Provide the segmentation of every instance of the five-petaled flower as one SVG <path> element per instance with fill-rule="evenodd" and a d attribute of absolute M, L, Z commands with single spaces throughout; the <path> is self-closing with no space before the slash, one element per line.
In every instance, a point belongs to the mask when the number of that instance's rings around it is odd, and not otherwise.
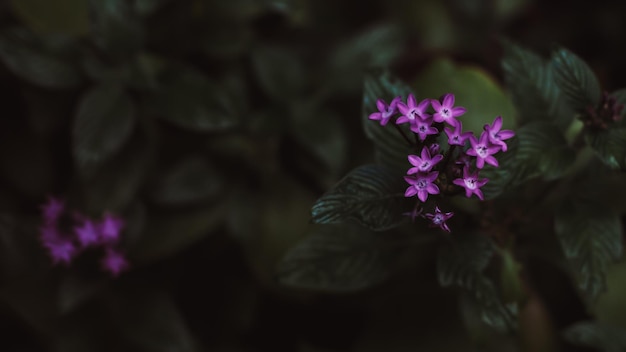
<path fill-rule="evenodd" d="M 380 121 L 380 125 L 384 126 L 388 123 L 390 119 L 397 111 L 397 106 L 401 101 L 401 97 L 398 96 L 391 101 L 388 106 L 382 99 L 378 99 L 376 103 L 379 112 L 375 112 L 369 115 L 369 120 L 375 120 Z"/>
<path fill-rule="evenodd" d="M 409 162 L 414 166 L 407 171 L 407 174 L 411 175 L 420 172 L 427 172 L 431 170 L 437 163 L 443 159 L 443 155 L 438 154 L 432 157 L 430 151 L 428 147 L 423 147 L 421 153 L 421 157 L 416 155 L 409 155 L 408 158 Z"/>
<path fill-rule="evenodd" d="M 465 189 L 466 197 L 470 198 L 474 193 L 480 200 L 484 200 L 483 194 L 480 188 L 485 185 L 489 180 L 485 178 L 481 179 L 478 178 L 478 169 L 474 173 L 470 173 L 468 165 L 463 168 L 463 177 L 453 180 L 454 184 L 464 188 Z"/>
<path fill-rule="evenodd" d="M 484 131 L 487 132 L 489 141 L 490 142 L 495 145 L 500 146 L 502 151 L 505 152 L 507 151 L 507 144 L 503 141 L 511 138 L 516 134 L 510 130 L 501 130 L 502 126 L 502 116 L 497 116 L 491 125 L 487 124 L 484 125 Z"/>
<path fill-rule="evenodd" d="M 425 217 L 431 221 L 430 227 L 438 227 L 442 229 L 447 232 L 451 232 L 446 222 L 450 218 L 455 214 L 451 212 L 442 213 L 438 206 L 435 206 L 435 213 L 425 213 Z"/>
<path fill-rule="evenodd" d="M 116 250 L 112 248 L 105 248 L 105 255 L 101 261 L 101 266 L 103 270 L 110 273 L 113 277 L 117 277 L 122 272 L 128 269 L 129 264 L 123 254 Z"/>
<path fill-rule="evenodd" d="M 429 100 L 425 99 L 418 104 L 416 102 L 415 96 L 412 94 L 410 94 L 407 100 L 407 104 L 400 102 L 397 105 L 398 110 L 402 115 L 396 120 L 396 124 L 402 124 L 408 122 L 413 129 L 417 121 L 425 120 L 430 118 L 431 116 L 425 112 L 429 105 Z"/>
<path fill-rule="evenodd" d="M 440 191 L 437 185 L 433 183 L 437 178 L 440 172 L 435 171 L 427 173 L 419 173 L 415 175 L 411 176 L 404 176 L 404 180 L 411 185 L 406 189 L 405 193 L 405 197 L 411 197 L 417 195 L 421 202 L 426 202 L 428 194 L 439 194 Z"/>
<path fill-rule="evenodd" d="M 462 132 L 462 122 L 458 120 L 456 125 L 454 125 L 454 130 L 447 127 L 444 130 L 448 137 L 448 144 L 453 145 L 464 146 L 467 139 L 474 135 L 472 132 Z"/>
<path fill-rule="evenodd" d="M 484 167 L 485 162 L 495 167 L 498 167 L 498 160 L 492 155 L 500 151 L 500 146 L 493 145 L 489 141 L 488 133 L 485 130 L 481 135 L 480 139 L 478 141 L 474 135 L 470 136 L 471 147 L 466 153 L 471 156 L 476 156 L 476 167 L 480 169 Z"/>
<path fill-rule="evenodd" d="M 434 122 L 445 122 L 453 126 L 455 126 L 459 121 L 455 118 L 464 114 L 467 110 L 463 107 L 454 107 L 455 98 L 454 95 L 449 93 L 443 96 L 442 102 L 436 99 L 431 99 L 430 102 L 435 112 L 433 115 Z"/>

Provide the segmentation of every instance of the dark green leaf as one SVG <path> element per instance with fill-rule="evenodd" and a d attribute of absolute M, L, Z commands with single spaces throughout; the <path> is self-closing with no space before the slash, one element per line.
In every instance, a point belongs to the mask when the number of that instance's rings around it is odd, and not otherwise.
<path fill-rule="evenodd" d="M 581 322 L 567 328 L 563 333 L 563 337 L 569 342 L 579 346 L 583 346 L 591 348 L 595 351 L 612 352 L 620 352 L 626 350 L 626 332 L 623 328 L 602 323 L 596 322 Z"/>
<path fill-rule="evenodd" d="M 163 205 L 184 205 L 204 201 L 212 198 L 221 192 L 225 182 L 217 171 L 215 165 L 210 164 L 206 159 L 199 157 L 191 157 L 175 164 L 171 168 L 160 175 L 155 183 L 153 192 L 151 192 L 152 199 L 156 202 Z"/>
<path fill-rule="evenodd" d="M 79 104 L 73 127 L 73 150 L 75 159 L 79 167 L 84 170 L 90 170 L 108 159 L 121 148 L 131 135 L 135 122 L 135 111 L 134 104 L 121 85 L 104 83 L 93 88 L 84 95 Z"/>
<path fill-rule="evenodd" d="M 578 112 L 583 112 L 589 107 L 595 108 L 600 101 L 601 93 L 599 83 L 595 75 L 589 66 L 580 58 L 568 50 L 563 48 L 559 48 L 552 53 L 552 67 L 555 73 L 555 80 L 571 107 Z"/>
<path fill-rule="evenodd" d="M 375 146 L 377 163 L 378 162 L 388 167 L 399 175 L 404 175 L 410 166 L 407 160 L 407 155 L 412 152 L 412 148 L 408 143 L 393 126 L 393 121 L 382 127 L 378 121 L 369 120 L 369 115 L 378 111 L 376 104 L 377 99 L 382 99 L 388 103 L 397 96 L 401 96 L 405 101 L 412 92 L 410 88 L 404 83 L 395 78 L 387 71 L 371 73 L 365 77 L 364 84 L 362 116 L 364 129 L 367 137 L 372 140 Z M 409 138 L 413 135 L 406 124 L 399 126 Z"/>
<path fill-rule="evenodd" d="M 439 281 L 442 286 L 447 287 L 451 286 L 461 288 L 471 301 L 475 303 L 480 311 L 484 322 L 496 328 L 505 330 L 513 328 L 515 324 L 513 313 L 503 303 L 492 281 L 483 274 L 483 272 L 491 260 L 494 250 L 492 242 L 484 236 L 471 234 L 467 235 L 457 234 L 454 238 L 454 242 L 442 248 L 439 254 L 437 266 Z"/>
<path fill-rule="evenodd" d="M 86 277 L 80 276 L 74 273 L 70 273 L 64 276 L 63 276 L 59 284 L 59 291 L 57 296 L 58 302 L 58 309 L 61 314 L 67 314 L 73 311 L 94 297 L 102 288 L 106 286 L 107 280 L 103 277 L 100 276 L 96 277 Z"/>
<path fill-rule="evenodd" d="M 603 162 L 612 169 L 622 170 L 626 170 L 626 127 L 614 126 L 604 130 L 585 130 L 585 137 L 587 144 L 592 147 Z"/>
<path fill-rule="evenodd" d="M 548 61 L 531 52 L 505 40 L 503 44 L 505 52 L 502 62 L 506 83 L 512 96 L 513 101 L 520 115 L 520 120 L 522 124 L 529 121 L 537 121 L 552 122 L 565 129 L 573 119 L 573 114 L 565 105 L 559 88 L 555 82 L 552 68 Z"/>
<path fill-rule="evenodd" d="M 143 43 L 143 30 L 142 26 L 132 2 L 125 0 L 89 0 L 91 13 L 91 23 L 92 37 L 97 46 L 109 55 L 127 57 L 136 53 L 140 50 Z"/>
<path fill-rule="evenodd" d="M 158 117 L 183 128 L 193 131 L 205 132 L 222 131 L 233 127 L 239 123 L 240 116 L 237 102 L 226 88 L 209 79 L 202 73 L 192 69 L 186 68 L 166 72 L 161 83 L 161 88 L 146 98 L 146 109 L 152 112 Z"/>
<path fill-rule="evenodd" d="M 608 263 L 620 258 L 622 254 L 622 230 L 620 218 L 618 214 L 599 204 L 574 199 L 565 201 L 558 210 L 555 216 L 555 230 L 566 256 L 572 264 L 579 279 L 581 287 L 592 297 L 596 297 L 606 289 L 605 276 Z"/>
<path fill-rule="evenodd" d="M 269 97 L 278 101 L 288 101 L 302 94 L 306 87 L 307 79 L 307 72 L 296 54 L 284 48 L 267 46 L 260 46 L 255 49 L 252 54 L 252 65 L 259 82 Z"/>
<path fill-rule="evenodd" d="M 395 255 L 392 246 L 377 235 L 355 225 L 327 225 L 316 227 L 311 235 L 303 240 L 288 252 L 279 264 L 277 273 L 278 279 L 283 284 L 297 288 L 336 292 L 345 292 L 361 290 L 376 285 L 388 277 L 390 265 Z"/>
<path fill-rule="evenodd" d="M 89 29 L 88 6 L 88 0 L 61 0 L 57 1 L 39 0 L 11 0 L 11 4 L 16 15 L 31 29 L 36 32 L 43 33 L 61 33 L 71 35 L 81 36 L 87 34 Z"/>
<path fill-rule="evenodd" d="M 402 177 L 398 177 L 383 166 L 377 165 L 364 165 L 355 169 L 347 175 L 332 189 L 321 197 L 313 206 L 311 211 L 313 223 L 324 224 L 340 223 L 353 220 L 370 229 L 376 231 L 386 230 L 396 226 L 406 217 L 401 214 L 406 210 L 404 192 L 406 184 Z"/>
<path fill-rule="evenodd" d="M 0 36 L 0 59 L 7 67 L 12 72 L 21 78 L 33 84 L 49 88 L 69 88 L 77 86 L 82 80 L 80 73 L 72 63 L 69 57 L 63 56 L 52 51 L 47 48 L 30 34 L 20 29 L 3 32 Z"/>

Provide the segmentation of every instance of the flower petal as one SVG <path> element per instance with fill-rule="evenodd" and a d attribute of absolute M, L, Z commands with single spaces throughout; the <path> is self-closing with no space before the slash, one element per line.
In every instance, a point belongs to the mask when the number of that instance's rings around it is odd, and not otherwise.
<path fill-rule="evenodd" d="M 484 166 L 485 160 L 482 158 L 478 157 L 476 160 L 476 167 L 480 169 L 482 169 Z"/>
<path fill-rule="evenodd" d="M 452 113 L 451 116 L 456 117 L 458 117 L 462 115 L 467 111 L 466 108 L 462 107 L 455 107 L 452 109 Z"/>
<path fill-rule="evenodd" d="M 502 118 L 501 116 L 497 116 L 494 120 L 494 121 L 492 125 L 492 130 L 499 131 L 502 127 Z"/>
<path fill-rule="evenodd" d="M 383 99 L 378 99 L 376 103 L 377 107 L 380 112 L 384 112 L 387 108 L 387 106 Z"/>
<path fill-rule="evenodd" d="M 474 193 L 482 202 L 484 200 L 484 196 L 482 191 L 480 189 L 476 189 L 475 188 Z"/>
<path fill-rule="evenodd" d="M 515 136 L 515 132 L 511 130 L 503 130 L 499 132 L 498 131 L 498 135 L 500 139 L 500 140 L 504 140 L 509 139 Z"/>
<path fill-rule="evenodd" d="M 431 160 L 431 164 L 435 165 L 436 164 L 442 160 L 443 159 L 443 155 L 442 154 L 438 154 L 434 156 Z"/>
<path fill-rule="evenodd" d="M 381 120 L 382 116 L 382 113 L 378 112 L 377 112 L 370 114 L 369 117 L 370 120 Z"/>
<path fill-rule="evenodd" d="M 443 97 L 443 102 L 442 104 L 443 106 L 448 108 L 449 109 L 453 107 L 455 101 L 455 97 L 453 94 L 449 93 Z"/>
<path fill-rule="evenodd" d="M 495 167 L 498 167 L 499 165 L 497 159 L 491 155 L 488 155 L 484 160 L 491 165 Z"/>
<path fill-rule="evenodd" d="M 425 99 L 421 101 L 417 107 L 418 112 L 419 110 L 420 116 L 421 116 L 428 107 L 430 104 L 430 99 Z"/>
<path fill-rule="evenodd" d="M 428 193 L 433 194 L 439 194 L 440 192 L 440 191 L 437 185 L 433 183 L 431 183 L 427 185 L 426 190 Z"/>
<path fill-rule="evenodd" d="M 400 113 L 404 115 L 406 115 L 409 110 L 410 110 L 408 106 L 405 104 L 401 102 L 400 101 L 397 105 L 397 108 Z"/>
<path fill-rule="evenodd" d="M 396 121 L 396 124 L 401 124 L 406 123 L 410 121 L 405 115 L 402 115 L 398 117 Z"/>
<path fill-rule="evenodd" d="M 409 108 L 410 109 L 414 108 L 417 104 L 416 103 L 416 99 L 414 95 L 413 94 L 409 94 L 409 96 L 407 100 L 407 105 Z"/>
<path fill-rule="evenodd" d="M 465 187 L 465 184 L 463 180 L 464 179 L 458 178 L 454 180 L 453 179 L 453 184 L 457 185 L 461 187 Z"/>
<path fill-rule="evenodd" d="M 405 192 L 405 197 L 411 197 L 415 196 L 418 192 L 416 188 L 412 186 L 411 186 L 407 188 Z"/>
<path fill-rule="evenodd" d="M 422 158 L 419 157 L 415 155 L 408 155 L 408 160 L 411 164 L 415 166 L 419 166 L 422 162 Z M 423 151 L 422 154 L 423 156 Z"/>
<path fill-rule="evenodd" d="M 418 198 L 423 202 L 426 202 L 428 196 L 428 192 L 425 190 L 421 190 L 417 191 Z"/>
<path fill-rule="evenodd" d="M 430 103 L 434 110 L 438 112 L 442 107 L 441 103 L 436 99 L 430 99 Z"/>

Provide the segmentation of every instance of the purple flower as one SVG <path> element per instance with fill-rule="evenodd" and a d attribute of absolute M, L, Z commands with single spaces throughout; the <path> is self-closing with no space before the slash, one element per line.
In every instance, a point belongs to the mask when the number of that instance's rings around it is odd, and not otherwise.
<path fill-rule="evenodd" d="M 414 155 L 409 155 L 408 158 L 409 162 L 414 166 L 407 171 L 407 174 L 411 175 L 420 172 L 427 172 L 431 170 L 437 163 L 443 159 L 443 155 L 438 154 L 433 157 L 432 158 L 428 147 L 423 147 L 421 153 L 421 157 Z"/>
<path fill-rule="evenodd" d="M 47 249 L 50 256 L 51 256 L 52 260 L 55 265 L 61 262 L 65 263 L 67 266 L 71 261 L 77 252 L 76 248 L 70 239 L 61 237 L 63 236 L 58 236 L 54 237 L 50 236 L 46 238 L 46 236 L 42 236 L 42 242 L 43 246 Z"/>
<path fill-rule="evenodd" d="M 99 230 L 100 238 L 102 243 L 114 243 L 118 241 L 120 236 L 121 231 L 124 226 L 124 221 L 120 218 L 109 213 L 106 213 L 102 221 L 99 225 Z"/>
<path fill-rule="evenodd" d="M 453 126 L 455 126 L 457 122 L 456 117 L 463 115 L 467 110 L 463 107 L 454 107 L 455 98 L 453 94 L 446 94 L 443 98 L 441 103 L 436 99 L 431 99 L 430 103 L 435 111 L 433 118 L 435 122 L 445 122 Z"/>
<path fill-rule="evenodd" d="M 507 144 L 503 141 L 511 138 L 516 134 L 510 130 L 501 130 L 502 126 L 502 116 L 497 116 L 491 125 L 487 124 L 484 125 L 484 131 L 486 131 L 490 142 L 495 145 L 500 146 L 503 152 L 507 152 Z"/>
<path fill-rule="evenodd" d="M 440 145 L 438 143 L 434 143 L 429 146 L 429 150 L 431 155 L 438 154 L 440 150 Z"/>
<path fill-rule="evenodd" d="M 453 130 L 447 127 L 443 129 L 447 135 L 449 139 L 448 141 L 449 145 L 455 145 L 464 146 L 466 140 L 470 138 L 474 134 L 471 132 L 462 132 L 462 122 L 458 121 Z"/>
<path fill-rule="evenodd" d="M 452 212 L 442 213 L 437 205 L 434 213 L 426 213 L 425 216 L 427 219 L 431 220 L 431 227 L 438 227 L 442 229 L 447 232 L 451 232 L 446 222 L 450 218 L 455 214 Z"/>
<path fill-rule="evenodd" d="M 400 101 L 397 105 L 398 110 L 402 115 L 396 120 L 396 124 L 401 124 L 409 122 L 412 127 L 415 123 L 417 121 L 430 118 L 430 115 L 425 112 L 429 105 L 429 100 L 425 99 L 418 104 L 416 102 L 415 96 L 412 94 L 410 94 L 407 100 L 407 105 Z"/>
<path fill-rule="evenodd" d="M 499 151 L 501 147 L 492 145 L 489 141 L 489 137 L 486 131 L 481 134 L 480 138 L 478 141 L 474 135 L 470 136 L 471 147 L 466 153 L 471 156 L 476 156 L 476 164 L 477 168 L 482 169 L 485 162 L 495 167 L 498 167 L 498 160 L 492 155 Z"/>
<path fill-rule="evenodd" d="M 427 119 L 423 120 L 417 119 L 412 123 L 410 128 L 414 133 L 418 134 L 420 140 L 423 141 L 427 138 L 428 135 L 438 134 L 439 132 L 437 128 L 431 126 L 431 120 Z"/>
<path fill-rule="evenodd" d="M 483 194 L 480 188 L 485 185 L 489 181 L 486 178 L 478 179 L 478 170 L 471 174 L 470 174 L 468 165 L 463 168 L 463 177 L 453 180 L 453 183 L 464 188 L 466 193 L 466 197 L 470 198 L 472 194 L 475 194 L 480 200 L 484 200 Z"/>
<path fill-rule="evenodd" d="M 99 235 L 97 227 L 91 220 L 84 220 L 82 226 L 74 227 L 74 232 L 82 248 L 83 248 L 97 244 L 99 240 Z"/>
<path fill-rule="evenodd" d="M 48 202 L 43 205 L 42 208 L 44 223 L 49 224 L 55 224 L 65 209 L 65 205 L 63 201 L 59 199 L 53 197 L 49 197 Z"/>
<path fill-rule="evenodd" d="M 122 272 L 128 269 L 129 264 L 123 254 L 118 251 L 112 248 L 106 248 L 105 252 L 105 256 L 101 259 L 101 266 L 104 271 L 110 273 L 113 277 L 117 277 Z"/>
<path fill-rule="evenodd" d="M 379 112 L 376 112 L 369 115 L 370 120 L 380 120 L 380 125 L 385 126 L 393 115 L 397 112 L 397 104 L 401 101 L 401 97 L 398 96 L 391 101 L 388 106 L 382 99 L 378 99 L 376 103 Z"/>
<path fill-rule="evenodd" d="M 425 202 L 429 194 L 439 194 L 439 189 L 437 185 L 433 183 L 437 178 L 439 173 L 440 172 L 435 171 L 428 173 L 419 173 L 413 176 L 406 176 L 404 177 L 407 183 L 411 185 L 405 190 L 405 197 L 411 197 L 417 195 L 421 202 Z"/>

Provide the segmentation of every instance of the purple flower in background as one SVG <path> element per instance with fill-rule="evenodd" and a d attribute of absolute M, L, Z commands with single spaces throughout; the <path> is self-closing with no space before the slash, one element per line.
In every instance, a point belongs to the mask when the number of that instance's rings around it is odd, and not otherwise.
<path fill-rule="evenodd" d="M 481 200 L 484 200 L 483 194 L 480 188 L 488 182 L 488 178 L 478 179 L 478 169 L 473 173 L 469 173 L 469 167 L 466 165 L 463 169 L 463 177 L 453 180 L 453 183 L 464 188 L 466 193 L 466 197 L 469 198 L 474 194 Z"/>
<path fill-rule="evenodd" d="M 431 122 L 430 119 L 422 120 L 418 119 L 411 125 L 410 129 L 418 135 L 420 140 L 423 141 L 428 137 L 426 136 L 439 133 L 437 128 L 431 126 Z"/>
<path fill-rule="evenodd" d="M 393 115 L 397 112 L 397 104 L 401 101 L 401 97 L 398 96 L 391 101 L 388 106 L 382 99 L 378 99 L 376 103 L 379 112 L 376 112 L 369 115 L 369 120 L 375 120 L 380 121 L 380 125 L 385 126 Z"/>
<path fill-rule="evenodd" d="M 431 155 L 438 154 L 440 150 L 440 145 L 437 143 L 432 143 L 429 147 L 429 151 Z"/>
<path fill-rule="evenodd" d="M 458 121 L 453 130 L 447 127 L 444 130 L 448 137 L 448 141 L 449 145 L 455 145 L 464 146 L 466 140 L 470 138 L 474 134 L 471 132 L 462 132 L 462 122 Z"/>
<path fill-rule="evenodd" d="M 495 167 L 498 167 L 498 160 L 492 155 L 499 151 L 501 147 L 492 145 L 489 141 L 488 133 L 485 130 L 481 135 L 480 139 L 478 141 L 474 135 L 470 136 L 471 147 L 466 153 L 471 156 L 476 156 L 476 164 L 477 168 L 482 169 L 485 162 Z"/>
<path fill-rule="evenodd" d="M 82 248 L 92 246 L 98 244 L 99 240 L 99 235 L 97 226 L 90 220 L 87 219 L 83 221 L 82 226 L 74 227 L 74 232 Z"/>
<path fill-rule="evenodd" d="M 129 264 L 123 254 L 116 250 L 112 248 L 105 248 L 105 255 L 101 261 L 101 266 L 104 271 L 110 273 L 113 277 L 117 277 L 122 272 L 128 269 Z"/>
<path fill-rule="evenodd" d="M 401 124 L 409 122 L 412 127 L 417 121 L 430 118 L 430 115 L 425 112 L 429 105 L 429 100 L 425 99 L 418 104 L 416 102 L 415 96 L 412 94 L 410 94 L 407 100 L 407 105 L 400 101 L 397 105 L 398 110 L 402 115 L 396 120 L 396 124 Z"/>
<path fill-rule="evenodd" d="M 77 250 L 70 238 L 64 238 L 61 236 L 56 236 L 56 238 L 50 237 L 46 239 L 42 239 L 42 243 L 44 247 L 48 250 L 49 255 L 51 256 L 52 260 L 55 265 L 61 262 L 66 263 L 64 264 L 69 265 L 71 261 L 77 252 Z"/>
<path fill-rule="evenodd" d="M 453 126 L 457 124 L 458 120 L 455 118 L 463 115 L 467 110 L 463 107 L 454 107 L 455 97 L 453 94 L 447 94 L 443 96 L 442 102 L 436 99 L 431 99 L 430 102 L 432 106 L 436 113 L 432 115 L 435 122 L 445 122 Z"/>
<path fill-rule="evenodd" d="M 442 229 L 447 232 L 451 232 L 446 222 L 450 218 L 455 214 L 452 212 L 442 213 L 437 205 L 434 213 L 425 213 L 425 217 L 431 221 L 431 227 L 438 227 Z"/>
<path fill-rule="evenodd" d="M 407 171 L 407 174 L 411 175 L 420 172 L 427 172 L 431 170 L 437 163 L 443 159 L 443 155 L 438 154 L 433 157 L 432 158 L 428 147 L 423 147 L 421 153 L 421 157 L 414 155 L 409 155 L 408 158 L 409 162 L 414 166 Z"/>
<path fill-rule="evenodd" d="M 99 225 L 99 232 L 102 243 L 116 243 L 119 239 L 121 231 L 124 226 L 124 221 L 120 218 L 109 213 L 106 213 L 102 221 Z"/>
<path fill-rule="evenodd" d="M 56 223 L 65 209 L 65 205 L 63 201 L 57 198 L 49 197 L 48 202 L 42 205 L 42 210 L 44 223 L 48 224 L 52 224 Z"/>
<path fill-rule="evenodd" d="M 484 130 L 487 132 L 489 141 L 493 144 L 501 147 L 502 152 L 507 152 L 507 144 L 503 141 L 511 138 L 516 134 L 510 130 L 501 130 L 502 126 L 502 116 L 497 116 L 491 125 L 485 123 Z"/>
<path fill-rule="evenodd" d="M 428 173 L 419 173 L 413 176 L 406 176 L 404 177 L 407 183 L 411 185 L 405 190 L 405 197 L 411 197 L 417 195 L 420 201 L 424 202 L 427 200 L 428 194 L 439 194 L 439 189 L 437 185 L 433 183 L 437 178 L 440 172 L 435 171 Z"/>

